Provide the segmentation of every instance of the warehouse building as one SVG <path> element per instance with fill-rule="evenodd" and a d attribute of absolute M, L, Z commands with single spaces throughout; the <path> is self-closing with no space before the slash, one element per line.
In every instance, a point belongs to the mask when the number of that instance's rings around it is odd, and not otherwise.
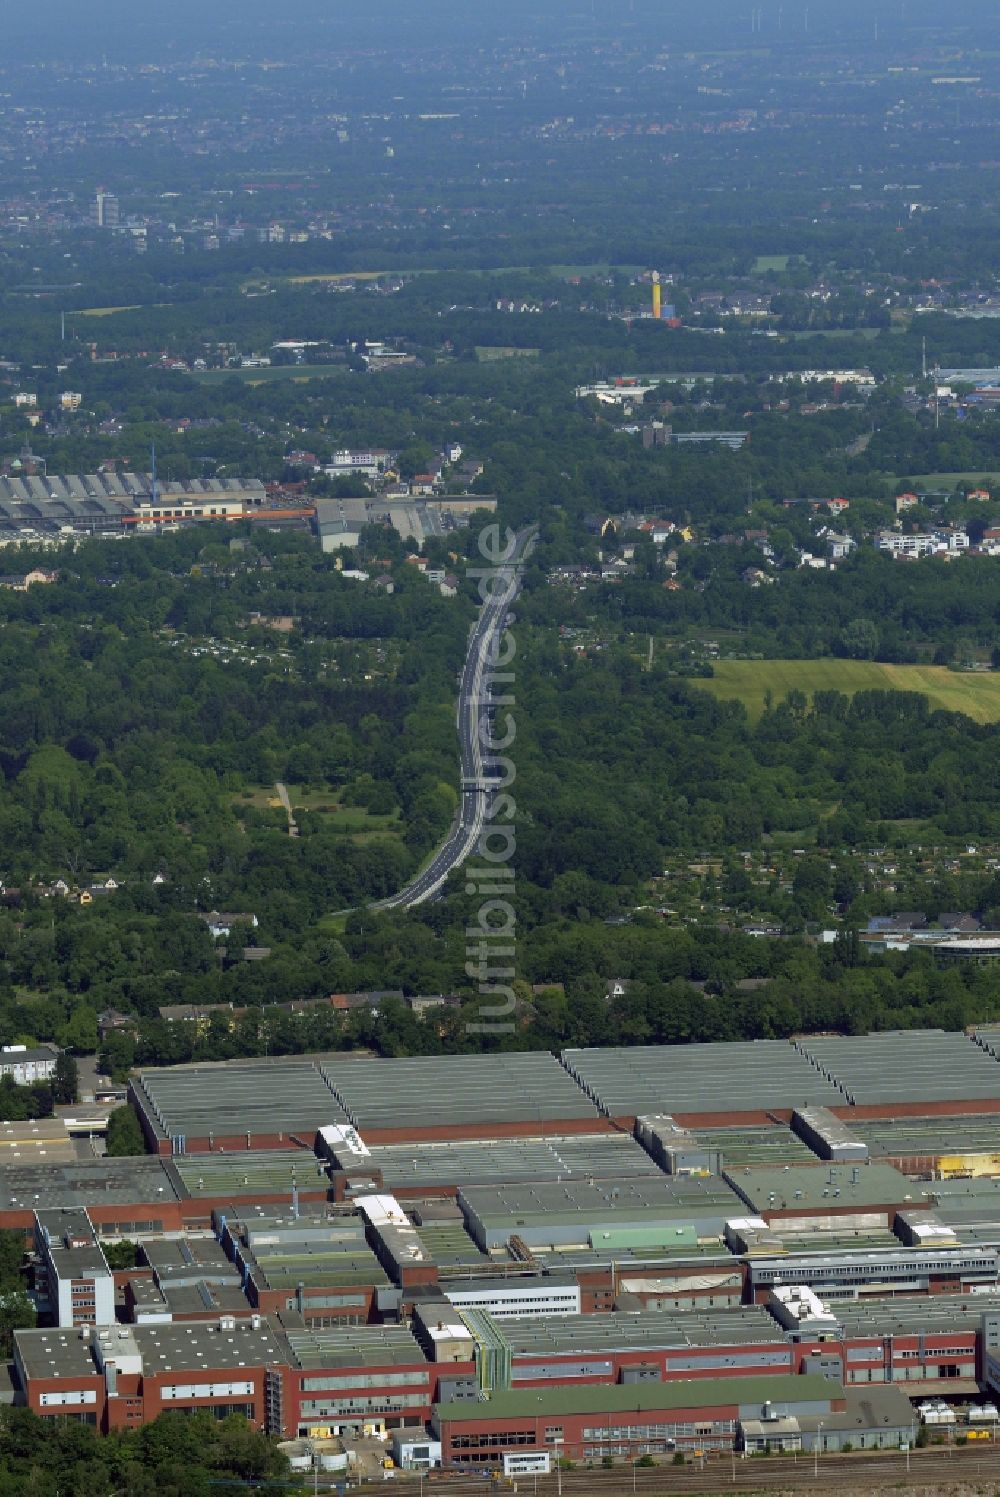
<path fill-rule="evenodd" d="M 841 1385 L 817 1375 L 787 1376 L 778 1375 L 610 1385 L 533 1387 L 494 1394 L 486 1403 L 443 1403 L 435 1412 L 432 1429 L 442 1445 L 442 1461 L 473 1467 L 498 1467 L 505 1450 L 537 1450 L 585 1462 L 609 1457 L 633 1460 L 641 1455 L 700 1450 L 735 1450 L 741 1443 L 741 1428 L 746 1423 L 756 1438 L 755 1422 L 796 1420 L 828 1449 L 839 1448 L 839 1423 L 830 1416 L 849 1415 L 855 1445 L 881 1431 L 887 1445 L 913 1434 L 915 1422 L 903 1394 L 892 1400 L 892 1409 L 867 1411 L 854 1394 L 850 1399 Z"/>
<path fill-rule="evenodd" d="M 844 1165 L 831 1163 L 778 1167 L 749 1167 L 723 1172 L 723 1176 L 754 1214 L 769 1223 L 779 1222 L 783 1231 L 785 1219 L 799 1217 L 821 1220 L 861 1216 L 872 1226 L 874 1217 L 891 1228 L 898 1210 L 927 1202 L 928 1198 L 917 1183 L 887 1164 Z"/>
<path fill-rule="evenodd" d="M 824 1300 L 840 1300 L 901 1293 L 925 1295 L 952 1294 L 966 1295 L 1000 1288 L 1000 1253 L 996 1248 L 969 1246 L 941 1246 L 922 1248 L 905 1248 L 898 1244 L 892 1249 L 819 1253 L 783 1251 L 779 1258 L 753 1254 L 747 1257 L 748 1299 L 764 1302 L 773 1286 L 805 1284 Z"/>
<path fill-rule="evenodd" d="M 483 1350 L 477 1350 L 477 1365 L 486 1360 L 486 1349 L 499 1342 L 503 1354 L 492 1359 L 493 1376 L 486 1391 L 501 1391 L 507 1386 L 548 1385 L 556 1381 L 630 1383 L 687 1378 L 779 1374 L 797 1372 L 797 1349 L 763 1305 L 734 1310 L 638 1314 L 624 1311 L 567 1317 L 510 1318 L 500 1322 L 491 1316 L 484 1324 L 471 1315 L 465 1316 Z"/>
<path fill-rule="evenodd" d="M 350 1196 L 366 1188 L 384 1189 L 404 1199 L 436 1193 L 453 1196 L 459 1187 L 498 1182 L 510 1183 L 583 1178 L 609 1180 L 660 1176 L 656 1163 L 630 1136 L 617 1133 L 514 1137 L 500 1136 L 474 1140 L 418 1141 L 388 1145 L 375 1145 L 362 1154 L 340 1135 L 347 1131 L 357 1137 L 355 1130 L 349 1128 L 327 1142 L 336 1169 L 349 1173 L 344 1192 Z"/>
<path fill-rule="evenodd" d="M 129 1093 L 151 1151 L 167 1155 L 275 1148 L 302 1147 L 312 1151 L 318 1129 L 330 1123 L 348 1120 L 324 1075 L 319 1057 L 294 1058 L 200 1064 L 144 1071 L 129 1081 Z"/>
<path fill-rule="evenodd" d="M 218 1322 L 176 1325 L 91 1327 L 89 1335 L 66 1329 L 22 1331 L 15 1333 L 14 1359 L 16 1374 L 29 1408 L 38 1415 L 72 1416 L 105 1432 L 150 1422 L 167 1409 L 205 1410 L 219 1417 L 239 1412 L 261 1429 L 266 1426 L 268 1368 L 283 1360 L 282 1343 L 265 1322 L 222 1320 Z"/>
<path fill-rule="evenodd" d="M 264 1312 L 294 1311 L 312 1328 L 365 1324 L 376 1317 L 379 1292 L 389 1287 L 390 1280 L 367 1242 L 364 1223 L 358 1216 L 342 1215 L 325 1219 L 295 1215 L 233 1218 L 219 1213 L 218 1228 L 223 1251 L 234 1266 L 246 1297 L 252 1307 Z"/>
<path fill-rule="evenodd" d="M 126 1319 L 135 1325 L 166 1324 L 182 1320 L 219 1320 L 222 1315 L 248 1317 L 252 1309 L 244 1292 L 239 1272 L 213 1237 L 170 1237 L 147 1240 L 142 1245 L 143 1268 L 125 1276 L 124 1297 Z"/>
<path fill-rule="evenodd" d="M 718 1241 L 727 1219 L 742 1212 L 742 1201 L 726 1183 L 716 1177 L 629 1179 L 618 1183 L 577 1180 L 546 1184 L 462 1188 L 458 1197 L 470 1233 L 481 1247 L 490 1251 L 515 1237 L 531 1249 L 538 1247 L 562 1248 L 578 1246 L 612 1254 L 630 1247 L 644 1250 L 706 1236 Z"/>
<path fill-rule="evenodd" d="M 501 1052 L 490 1055 L 450 1055 L 393 1059 L 362 1059 L 340 1054 L 319 1061 L 322 1076 L 337 1097 L 346 1116 L 369 1146 L 421 1140 L 560 1135 L 609 1131 L 607 1123 L 557 1060 L 546 1052 Z"/>
<path fill-rule="evenodd" d="M 922 1118 L 899 1117 L 851 1122 L 851 1132 L 865 1144 L 871 1158 L 892 1164 L 907 1175 L 930 1180 L 1000 1175 L 1000 1140 L 996 1114 L 965 1113 Z"/>
<path fill-rule="evenodd" d="M 601 1048 L 563 1051 L 562 1062 L 604 1114 L 630 1129 L 638 1116 L 668 1114 L 684 1127 L 773 1122 L 775 1117 L 789 1119 L 794 1108 L 812 1104 L 833 1106 L 844 1101 L 841 1092 L 799 1051 L 784 1041 L 752 1041 L 732 1043 Z"/>
<path fill-rule="evenodd" d="M 25 537 L 56 538 L 75 535 L 124 533 L 139 528 L 155 529 L 163 523 L 238 519 L 266 505 L 266 491 L 262 480 L 224 479 L 155 482 L 151 473 L 103 472 L 97 474 L 35 475 L 0 478 L 0 529 Z"/>
<path fill-rule="evenodd" d="M 841 1092 L 841 1100 L 853 1109 L 851 1121 L 866 1117 L 917 1116 L 967 1112 L 1000 1112 L 1000 1064 L 994 1055 L 963 1033 L 934 1030 L 915 1030 L 854 1037 L 812 1036 L 795 1041 L 795 1047 Z"/>

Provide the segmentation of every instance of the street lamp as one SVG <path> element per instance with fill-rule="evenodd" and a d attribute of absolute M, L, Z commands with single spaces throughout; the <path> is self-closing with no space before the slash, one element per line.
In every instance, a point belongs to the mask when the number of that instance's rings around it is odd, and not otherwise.
<path fill-rule="evenodd" d="M 823 1422 L 821 1419 L 818 1423 L 816 1441 L 814 1445 L 814 1477 L 818 1477 L 818 1461 L 820 1446 L 822 1438 Z"/>

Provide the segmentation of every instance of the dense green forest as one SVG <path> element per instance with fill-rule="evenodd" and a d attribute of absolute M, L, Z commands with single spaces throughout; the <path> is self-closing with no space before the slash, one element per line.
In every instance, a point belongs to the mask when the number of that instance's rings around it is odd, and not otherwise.
<path fill-rule="evenodd" d="M 103 1497 L 111 1490 L 132 1497 L 208 1497 L 221 1486 L 245 1487 L 264 1481 L 283 1481 L 285 1491 L 297 1490 L 296 1484 L 288 1485 L 288 1462 L 268 1437 L 255 1431 L 241 1415 L 218 1421 L 203 1413 L 166 1413 L 141 1429 L 103 1436 L 76 1420 L 39 1419 L 25 1409 L 5 1409 L 2 1414 L 0 1460 L 0 1493 L 16 1497 L 29 1493 L 47 1497 L 69 1492 L 75 1497 Z"/>
<path fill-rule="evenodd" d="M 440 597 L 401 561 L 399 591 L 388 600 L 345 578 L 310 544 L 273 537 L 234 551 L 192 531 L 157 542 L 83 547 L 57 584 L 3 597 L 8 668 L 2 744 L 5 908 L 0 911 L 0 1038 L 54 1038 L 78 1053 L 98 1048 L 98 1015 L 110 1009 L 137 1015 L 136 1027 L 109 1033 L 102 1054 L 117 1075 L 135 1063 L 360 1045 L 386 1053 L 466 1047 L 475 1001 L 466 971 L 465 929 L 475 912 L 459 874 L 448 900 L 407 913 L 370 911 L 368 903 L 399 886 L 448 826 L 458 785 L 452 701 L 469 605 Z M 541 617 L 558 591 L 536 576 L 517 627 L 516 753 L 519 1021 L 511 1043 L 533 1045 L 788 1033 L 800 1028 L 955 1023 L 996 1013 L 1000 984 L 984 972 L 937 972 L 925 956 L 868 959 L 847 936 L 831 948 L 802 945 L 801 936 L 832 921 L 848 932 L 892 904 L 865 868 L 871 847 L 905 842 L 912 826 L 932 845 L 1000 841 L 1000 781 L 996 732 L 956 713 L 933 712 L 919 693 L 820 692 L 773 703 L 758 721 L 679 677 L 669 655 L 645 662 L 628 641 L 581 654 Z M 957 879 L 934 867 L 905 890 L 924 907 L 1000 911 L 1000 888 L 989 870 Z M 263 663 L 211 651 L 244 639 L 248 603 L 308 620 L 281 658 L 260 641 Z M 419 1021 L 395 998 L 345 1016 L 324 1002 L 299 1014 L 276 1005 L 381 989 L 456 995 L 459 1002 Z M 876 574 L 918 589 L 938 584 L 953 604 L 955 569 L 901 568 L 875 558 Z M 314 790 L 294 839 L 267 793 L 280 778 Z M 808 854 L 758 888 L 749 883 L 734 850 L 780 859 L 798 842 Z M 166 1003 L 232 1004 L 205 1028 L 164 1023 L 157 1009 Z M 384 646 L 380 676 L 347 654 L 336 669 L 320 657 L 362 637 Z M 200 914 L 215 908 L 256 919 L 217 944 Z M 779 942 L 744 936 L 740 921 L 763 912 L 786 932 Z M 718 864 L 672 914 L 689 861 Z M 614 974 L 633 982 L 626 999 L 607 1005 L 603 981 Z M 81 905 L 76 893 L 111 878 L 119 886 Z M 854 598 L 847 610 L 873 595 L 861 568 Z M 243 943 L 266 950 L 266 960 L 241 961 Z M 769 983 L 748 995 L 738 985 L 748 977 Z"/>

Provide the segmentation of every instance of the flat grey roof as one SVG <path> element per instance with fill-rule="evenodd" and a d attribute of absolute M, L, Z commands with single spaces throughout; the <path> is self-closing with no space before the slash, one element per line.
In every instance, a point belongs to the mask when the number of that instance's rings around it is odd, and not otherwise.
<path fill-rule="evenodd" d="M 142 1252 L 148 1266 L 153 1269 L 161 1285 L 191 1281 L 206 1277 L 239 1278 L 238 1271 L 215 1238 L 205 1237 L 164 1237 L 144 1240 Z"/>
<path fill-rule="evenodd" d="M 288 1329 L 283 1336 L 289 1350 L 292 1365 L 304 1370 L 359 1366 L 376 1367 L 399 1365 L 419 1365 L 427 1363 L 424 1352 L 410 1331 L 406 1327 L 384 1326 L 347 1326 L 326 1330 L 310 1330 Z"/>
<path fill-rule="evenodd" d="M 237 1322 L 236 1329 L 220 1330 L 218 1322 L 205 1321 L 110 1328 L 111 1343 L 133 1344 L 141 1354 L 145 1372 L 202 1371 L 206 1368 L 235 1370 L 242 1366 L 255 1368 L 284 1360 L 283 1339 L 266 1319 L 255 1329 L 249 1319 Z M 98 1374 L 89 1339 L 80 1339 L 79 1327 L 47 1330 L 27 1330 L 15 1332 L 16 1346 L 29 1377 L 52 1378 Z"/>
<path fill-rule="evenodd" d="M 296 1133 L 310 1148 L 319 1127 L 345 1121 L 345 1114 L 324 1077 L 319 1061 L 324 1058 L 314 1056 L 197 1064 L 143 1071 L 133 1082 L 137 1098 L 157 1138 L 176 1136 L 199 1138 L 255 1134 Z"/>
<path fill-rule="evenodd" d="M 162 1287 L 162 1296 L 166 1306 L 172 1314 L 180 1316 L 205 1313 L 247 1315 L 251 1308 L 244 1294 L 238 1278 L 223 1281 L 213 1278 L 203 1278 L 190 1283 L 181 1284 L 167 1283 Z"/>
<path fill-rule="evenodd" d="M 24 1369 L 29 1377 L 39 1378 L 78 1377 L 82 1375 L 97 1376 L 97 1369 L 90 1350 L 89 1340 L 81 1340 L 78 1328 L 17 1330 L 14 1334 L 15 1345 Z"/>
<path fill-rule="evenodd" d="M 756 1214 L 795 1209 L 803 1213 L 852 1207 L 860 1211 L 896 1205 L 920 1203 L 927 1197 L 923 1185 L 886 1164 L 859 1164 L 827 1162 L 796 1166 L 744 1168 L 726 1172 L 726 1177 Z M 785 1221 L 775 1224 L 779 1233 L 784 1229 Z"/>
<path fill-rule="evenodd" d="M 810 1103 L 838 1104 L 843 1100 L 836 1087 L 817 1072 L 794 1046 L 781 1040 L 565 1050 L 562 1061 L 609 1116 L 632 1116 L 647 1113 L 739 1113 L 773 1108 L 790 1109 Z"/>
<path fill-rule="evenodd" d="M 721 1218 L 745 1215 L 744 1203 L 725 1181 L 717 1177 L 663 1177 L 635 1179 L 614 1183 L 579 1180 L 554 1183 L 517 1184 L 461 1189 L 459 1202 L 482 1222 L 510 1221 L 514 1231 L 518 1224 L 578 1223 L 584 1231 L 590 1223 L 626 1224 L 630 1219 L 640 1219 L 654 1226 L 659 1220 L 688 1221 L 693 1215 L 716 1214 Z"/>
<path fill-rule="evenodd" d="M 961 1032 L 915 1031 L 888 1032 L 856 1037 L 824 1036 L 800 1038 L 795 1044 L 842 1093 L 842 1099 L 857 1105 L 895 1101 L 907 1103 L 973 1099 L 1000 1099 L 1000 1066 L 995 1058 Z"/>
<path fill-rule="evenodd" d="M 662 1177 L 662 1172 L 636 1141 L 627 1134 L 605 1133 L 551 1137 L 501 1138 L 467 1141 L 420 1142 L 372 1146 L 370 1160 L 355 1161 L 359 1166 L 368 1163 L 381 1171 L 386 1191 L 428 1185 L 474 1185 L 494 1182 L 553 1181 L 578 1178 L 617 1179 L 646 1176 Z"/>
<path fill-rule="evenodd" d="M 94 1207 L 106 1204 L 150 1204 L 158 1201 L 171 1202 L 181 1198 L 183 1193 L 167 1162 L 155 1157 L 103 1157 L 69 1162 L 10 1164 L 0 1165 L 0 1209 L 36 1209 L 70 1207 Z"/>
<path fill-rule="evenodd" d="M 588 1353 L 783 1342 L 787 1334 L 762 1305 L 732 1310 L 625 1313 L 620 1311 L 600 1314 L 512 1318 L 496 1323 L 496 1330 L 517 1357 L 543 1357 L 549 1354 Z"/>
<path fill-rule="evenodd" d="M 848 1337 L 880 1337 L 896 1334 L 938 1334 L 979 1329 L 983 1314 L 1000 1312 L 1000 1292 L 993 1294 L 975 1294 L 919 1295 L 831 1302 L 828 1307 L 838 1320 Z"/>
<path fill-rule="evenodd" d="M 617 1272 L 626 1268 L 634 1277 L 669 1277 L 683 1268 L 690 1268 L 697 1273 L 713 1273 L 734 1265 L 736 1259 L 724 1242 L 721 1234 L 709 1235 L 704 1228 L 698 1241 L 678 1236 L 672 1244 L 669 1224 L 663 1231 L 662 1240 L 636 1244 L 595 1247 L 550 1247 L 531 1244 L 534 1258 L 544 1265 L 563 1266 L 575 1270 L 614 1266 Z"/>
<path fill-rule="evenodd" d="M 597 1119 L 597 1110 L 553 1056 L 543 1051 L 389 1059 L 355 1059 L 341 1055 L 322 1061 L 322 1073 L 339 1098 L 347 1115 L 360 1131 L 411 1128 L 416 1131 L 439 1127 Z"/>
<path fill-rule="evenodd" d="M 932 1199 L 936 1216 L 954 1230 L 963 1244 L 1000 1245 L 1000 1177 L 979 1177 L 974 1179 L 955 1179 L 930 1182 L 925 1187 Z"/>
<path fill-rule="evenodd" d="M 280 1360 L 282 1343 L 267 1320 L 254 1329 L 250 1320 L 237 1321 L 235 1329 L 221 1330 L 216 1322 L 188 1322 L 131 1328 L 143 1359 L 146 1374 L 167 1371 L 193 1371 L 211 1367 L 234 1369 L 239 1366 L 254 1367 Z"/>

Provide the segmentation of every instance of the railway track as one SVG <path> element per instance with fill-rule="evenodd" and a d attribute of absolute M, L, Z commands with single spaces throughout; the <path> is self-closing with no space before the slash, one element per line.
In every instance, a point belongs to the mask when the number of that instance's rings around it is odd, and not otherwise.
<path fill-rule="evenodd" d="M 714 1455 L 678 1468 L 668 1464 L 647 1468 L 619 1465 L 612 1469 L 579 1468 L 545 1476 L 524 1475 L 493 1481 L 490 1474 L 437 1473 L 423 1479 L 400 1472 L 394 1490 L 415 1494 L 423 1487 L 422 1497 L 481 1497 L 492 1492 L 516 1492 L 526 1497 L 588 1497 L 628 1497 L 629 1492 L 655 1497 L 686 1493 L 731 1494 L 807 1491 L 874 1491 L 883 1487 L 941 1487 L 1000 1483 L 1000 1444 L 977 1447 L 930 1447 L 905 1454 L 897 1451 L 821 1455 L 817 1461 L 810 1455 L 746 1458 Z M 377 1482 L 354 1489 L 364 1494 L 385 1493 L 385 1483 Z"/>

